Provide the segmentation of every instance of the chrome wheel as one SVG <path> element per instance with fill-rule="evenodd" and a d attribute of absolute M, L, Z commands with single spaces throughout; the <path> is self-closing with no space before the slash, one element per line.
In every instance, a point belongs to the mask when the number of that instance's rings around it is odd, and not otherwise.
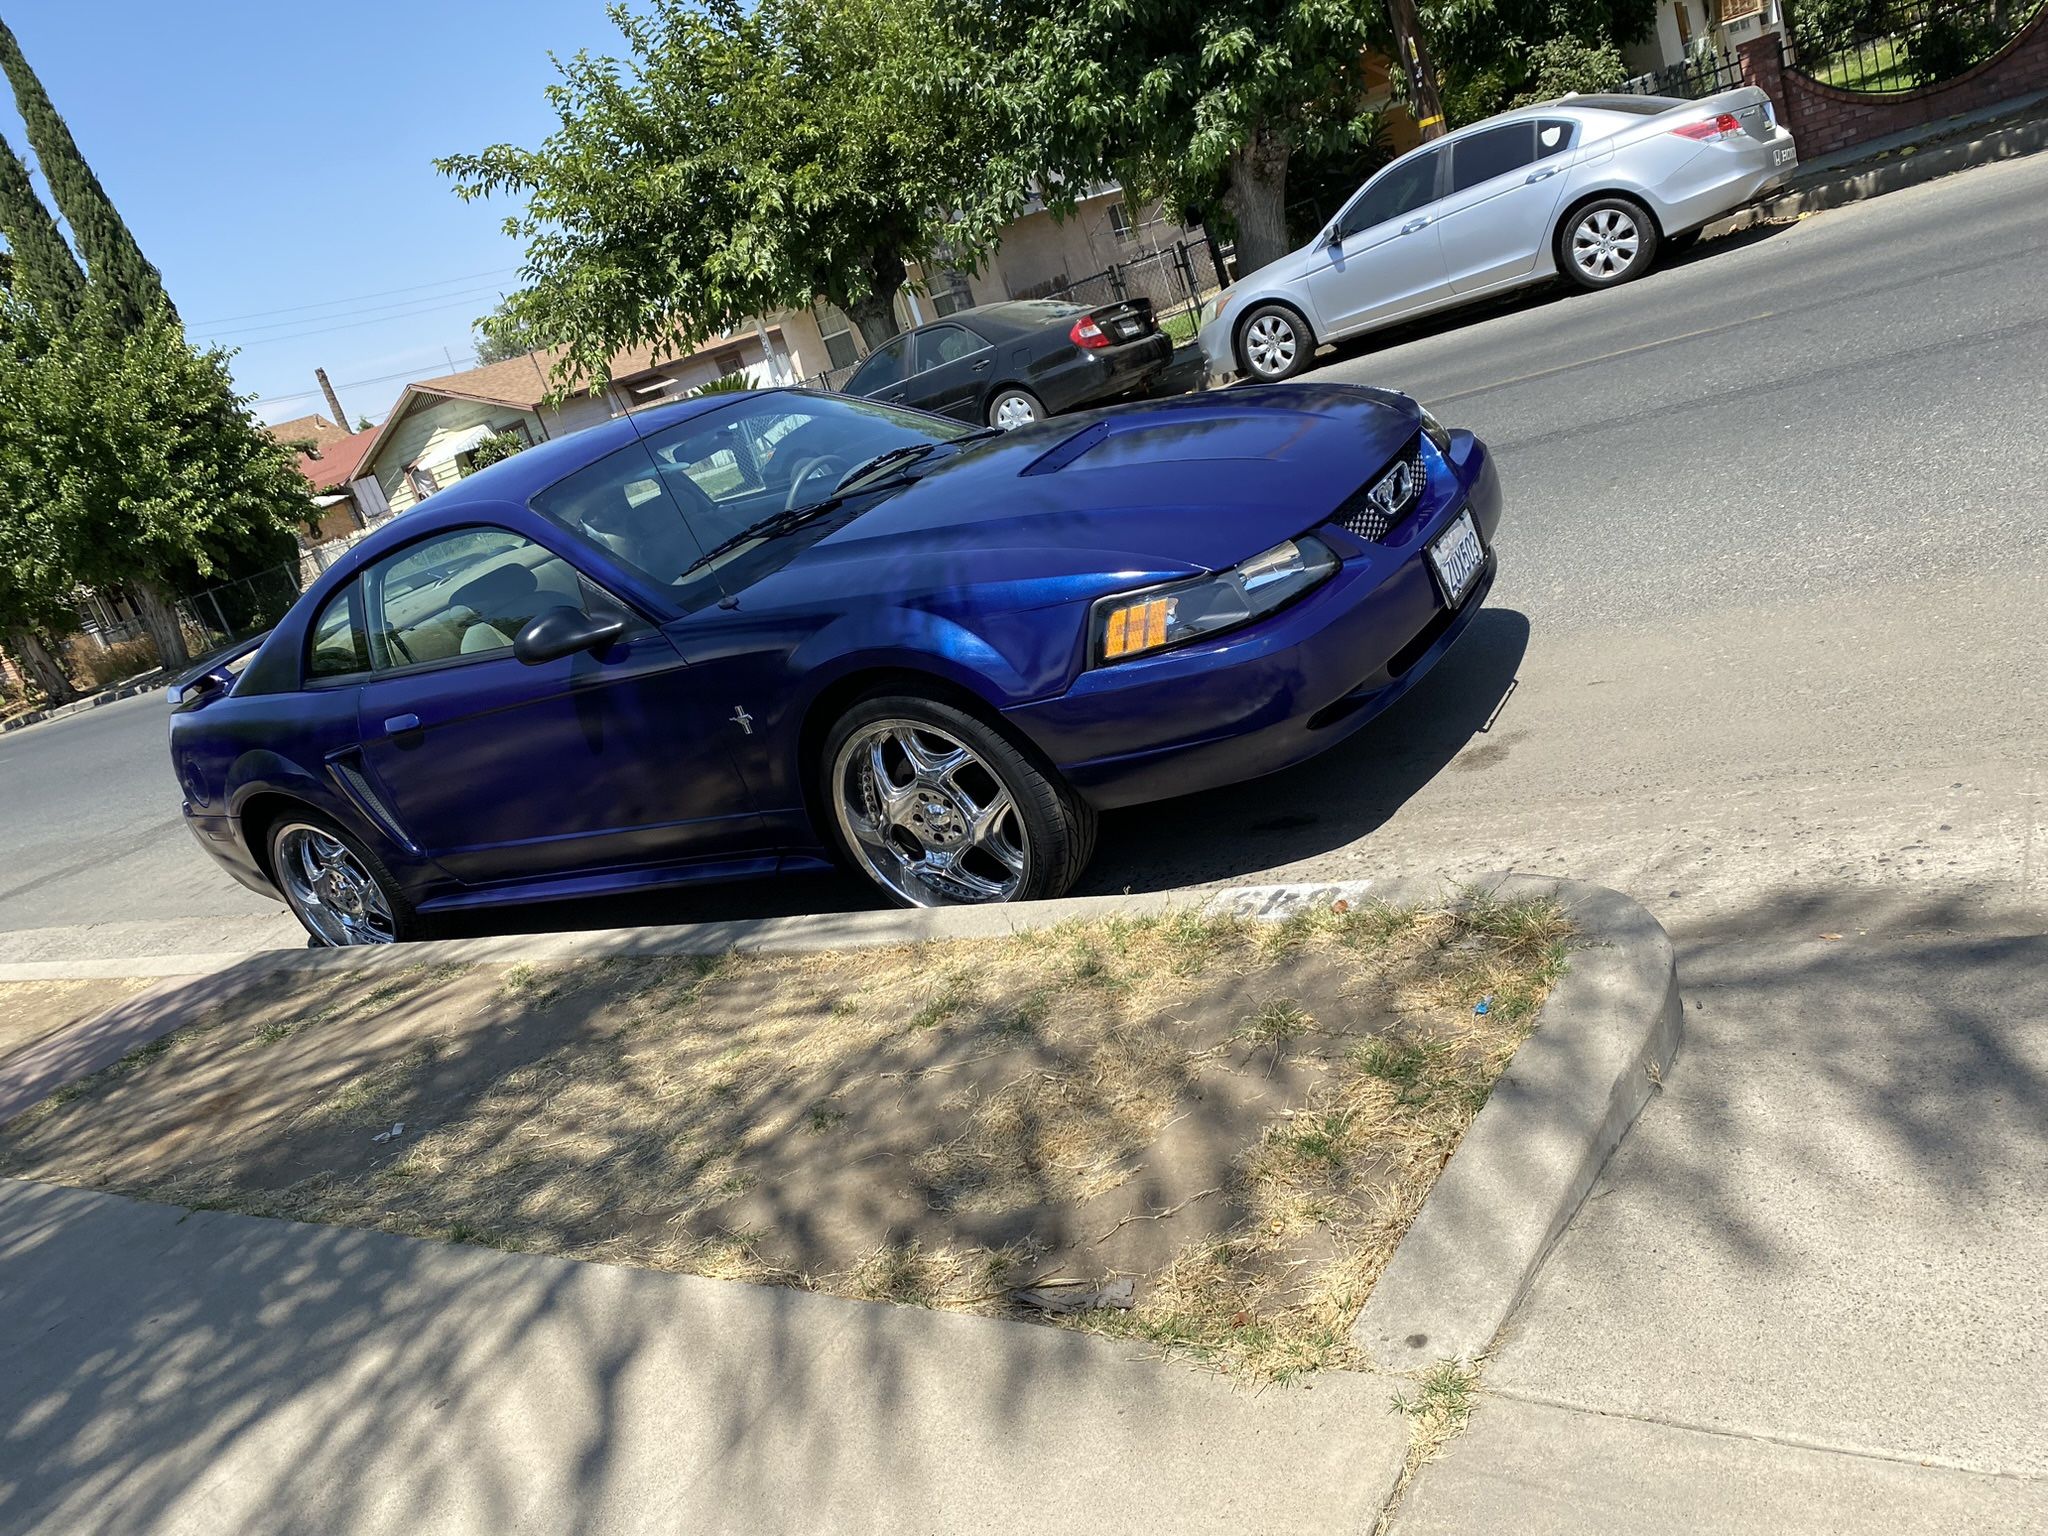
<path fill-rule="evenodd" d="M 949 732 L 925 722 L 898 718 L 878 721 L 860 728 L 843 743 L 832 766 L 833 804 L 845 841 L 867 873 L 900 900 L 918 906 L 1011 901 L 1024 885 L 1030 861 L 1029 840 L 1010 789 L 977 753 Z"/>
<path fill-rule="evenodd" d="M 1034 401 L 1028 396 L 1012 392 L 999 398 L 992 413 L 991 424 L 1004 430 L 1012 430 L 1040 419 L 1038 409 Z"/>
<path fill-rule="evenodd" d="M 1626 273 L 1636 260 L 1642 245 L 1641 233 L 1635 220 L 1623 209 L 1604 205 L 1591 211 L 1577 224 L 1572 237 L 1572 259 L 1588 278 L 1602 283 L 1611 281 Z"/>
<path fill-rule="evenodd" d="M 278 834 L 273 845 L 278 877 L 288 903 L 314 937 L 330 947 L 392 943 L 397 937 L 397 925 L 385 893 L 355 853 L 325 829 L 304 823 L 293 823 Z"/>

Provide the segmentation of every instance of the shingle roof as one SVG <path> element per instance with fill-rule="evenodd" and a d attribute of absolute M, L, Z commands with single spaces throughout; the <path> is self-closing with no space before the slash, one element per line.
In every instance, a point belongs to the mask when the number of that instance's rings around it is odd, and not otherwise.
<path fill-rule="evenodd" d="M 276 441 L 288 444 L 309 441 L 322 448 L 353 435 L 347 426 L 335 424 L 320 414 L 313 414 L 270 425 L 267 429 Z"/>
<path fill-rule="evenodd" d="M 316 493 L 344 485 L 354 478 L 364 456 L 378 435 L 378 430 L 373 428 L 334 439 L 319 446 L 319 458 L 313 458 L 302 452 L 298 456 L 298 469 Z"/>
<path fill-rule="evenodd" d="M 531 410 L 549 393 L 550 375 L 565 349 L 545 349 L 463 372 L 415 381 L 412 389 Z M 612 359 L 611 374 L 614 379 L 623 379 L 679 357 L 664 349 L 638 347 L 624 350 Z"/>

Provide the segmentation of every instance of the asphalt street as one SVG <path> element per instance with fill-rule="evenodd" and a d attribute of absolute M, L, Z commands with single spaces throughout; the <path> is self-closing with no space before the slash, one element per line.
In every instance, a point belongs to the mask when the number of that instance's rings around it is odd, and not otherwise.
<path fill-rule="evenodd" d="M 1988 167 L 1841 211 L 1706 243 L 1627 288 L 1592 296 L 1541 295 L 1323 359 L 1325 375 L 1403 388 L 1491 443 L 1510 497 L 1491 609 L 1423 688 L 1340 750 L 1269 781 L 1109 817 L 1084 892 L 1403 872 L 1463 877 L 1506 866 L 1605 882 L 1643 898 L 1674 930 L 1793 891 L 1939 894 L 1987 911 L 2040 905 L 2048 727 L 2048 368 L 2048 156 Z M 282 910 L 215 874 L 179 825 L 158 694 L 0 738 L 0 959 L 297 943 Z M 864 904 L 850 880 L 814 879 L 478 917 L 475 930 L 668 921 Z"/>

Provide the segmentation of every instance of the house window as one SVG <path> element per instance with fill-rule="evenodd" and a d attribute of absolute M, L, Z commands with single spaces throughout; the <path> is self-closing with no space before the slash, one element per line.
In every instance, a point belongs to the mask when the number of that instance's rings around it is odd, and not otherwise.
<path fill-rule="evenodd" d="M 1689 50 L 1692 37 L 1692 26 L 1688 7 L 1684 0 L 1677 0 L 1673 7 L 1681 49 Z"/>
<path fill-rule="evenodd" d="M 405 468 L 404 475 L 416 497 L 423 499 L 435 493 L 440 488 L 438 480 L 433 471 L 422 465 L 415 464 Z"/>
<path fill-rule="evenodd" d="M 932 285 L 931 294 L 936 315 L 942 317 L 973 306 L 973 299 L 968 279 L 963 273 L 948 269 L 942 272 Z"/>
<path fill-rule="evenodd" d="M 1132 242 L 1134 234 L 1125 205 L 1120 199 L 1108 204 L 1107 214 L 1114 237 L 1119 244 L 1128 244 Z"/>
<path fill-rule="evenodd" d="M 859 361 L 860 355 L 850 322 L 845 314 L 829 302 L 819 301 L 814 311 L 826 349 L 831 370 L 850 367 Z"/>

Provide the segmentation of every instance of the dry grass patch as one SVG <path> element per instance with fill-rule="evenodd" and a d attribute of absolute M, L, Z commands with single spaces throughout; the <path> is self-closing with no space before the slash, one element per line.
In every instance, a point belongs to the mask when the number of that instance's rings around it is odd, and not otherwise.
<path fill-rule="evenodd" d="M 1030 1298 L 1089 1296 L 1115 1276 L 1136 1279 L 1135 1306 L 1076 1310 L 1062 1320 L 1265 1380 L 1344 1362 L 1349 1323 L 1563 967 L 1570 930 L 1553 902 L 1500 903 L 1476 894 L 1445 910 L 1331 909 L 1270 925 L 1176 914 L 1064 926 L 999 940 L 803 956 L 669 958 L 464 970 L 413 968 L 372 981 L 301 977 L 281 994 L 223 1010 L 0 1134 L 0 1170 L 181 1201 L 917 1304 L 1035 1317 Z"/>

